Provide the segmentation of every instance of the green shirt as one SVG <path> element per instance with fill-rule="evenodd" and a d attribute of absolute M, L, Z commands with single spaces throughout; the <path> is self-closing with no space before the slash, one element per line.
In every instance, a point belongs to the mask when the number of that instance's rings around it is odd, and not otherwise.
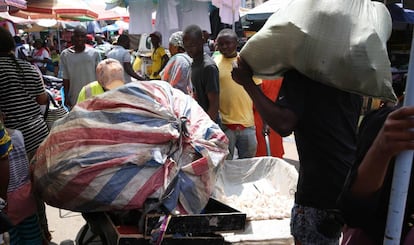
<path fill-rule="evenodd" d="M 98 82 L 99 81 L 94 81 L 84 86 L 81 90 L 78 96 L 77 103 L 79 103 L 87 99 L 91 98 L 100 94 L 104 93 L 104 89 L 103 88 Z"/>

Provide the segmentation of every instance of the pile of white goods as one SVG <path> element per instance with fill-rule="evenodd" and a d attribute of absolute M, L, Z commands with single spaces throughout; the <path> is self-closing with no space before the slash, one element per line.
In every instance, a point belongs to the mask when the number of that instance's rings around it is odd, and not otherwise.
<path fill-rule="evenodd" d="M 263 244 L 293 244 L 293 239 L 290 233 L 290 212 L 294 202 L 294 195 L 296 188 L 298 177 L 298 173 L 294 166 L 279 158 L 271 157 L 257 157 L 248 159 L 226 160 L 219 170 L 214 193 L 214 197 L 220 201 L 246 214 L 246 226 L 244 231 L 231 233 L 223 233 L 226 242 L 233 244 Z"/>
<path fill-rule="evenodd" d="M 225 203 L 229 203 L 234 208 L 246 214 L 246 220 L 260 220 L 279 219 L 290 218 L 291 212 L 290 210 L 294 203 L 294 199 L 289 195 L 285 195 L 275 188 L 268 179 L 260 179 L 260 180 L 250 183 L 245 184 L 245 188 L 247 185 L 251 185 L 256 189 L 251 192 L 249 192 L 242 195 L 221 196 L 219 199 Z"/>

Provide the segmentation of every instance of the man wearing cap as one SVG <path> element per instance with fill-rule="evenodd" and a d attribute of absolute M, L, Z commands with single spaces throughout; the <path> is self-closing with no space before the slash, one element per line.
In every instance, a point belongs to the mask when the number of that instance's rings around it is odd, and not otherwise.
<path fill-rule="evenodd" d="M 173 87 L 179 89 L 185 93 L 190 94 L 192 93 L 191 74 L 191 68 L 192 60 L 185 51 L 183 43 L 183 31 L 179 31 L 174 33 L 170 36 L 169 43 L 169 50 L 171 54 L 171 57 L 166 65 L 160 74 L 162 80 L 169 82 Z"/>
<path fill-rule="evenodd" d="M 160 74 L 160 73 L 164 67 L 167 63 L 169 59 L 168 55 L 166 54 L 165 49 L 161 46 L 162 36 L 160 32 L 156 31 L 150 34 L 151 40 L 151 42 L 153 46 L 153 52 L 151 56 L 152 62 L 150 79 L 161 79 Z"/>
<path fill-rule="evenodd" d="M 124 79 L 125 83 L 129 83 L 132 81 L 131 78 L 132 77 L 138 80 L 145 80 L 133 70 L 131 62 L 131 55 L 128 49 L 129 49 L 130 45 L 130 39 L 128 35 L 122 34 L 118 37 L 118 38 L 116 43 L 112 49 L 112 50 L 107 53 L 107 58 L 110 58 L 118 60 L 123 66 L 124 70 Z"/>
<path fill-rule="evenodd" d="M 114 89 L 123 85 L 124 85 L 124 70 L 122 64 L 118 61 L 114 59 L 109 58 L 104 60 L 99 63 L 96 69 L 96 76 L 98 80 L 90 83 L 84 86 L 81 90 L 78 97 L 77 101 L 78 103 L 103 93 L 109 90 Z"/>

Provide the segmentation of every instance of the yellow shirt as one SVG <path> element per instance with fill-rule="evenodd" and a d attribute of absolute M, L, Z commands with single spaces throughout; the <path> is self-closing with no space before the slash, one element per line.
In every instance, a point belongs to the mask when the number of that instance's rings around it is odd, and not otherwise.
<path fill-rule="evenodd" d="M 162 47 L 158 47 L 153 53 L 151 57 L 152 61 L 152 66 L 151 68 L 152 72 L 150 76 L 150 79 L 160 79 L 160 75 L 159 74 L 162 63 L 162 58 L 165 54 L 166 55 L 165 49 Z M 155 76 L 154 72 L 158 72 L 157 76 L 156 74 Z"/>
<path fill-rule="evenodd" d="M 87 99 L 91 98 L 100 94 L 104 93 L 104 89 L 102 87 L 98 82 L 99 81 L 94 81 L 84 86 L 81 90 L 78 96 L 77 103 L 79 103 Z"/>
<path fill-rule="evenodd" d="M 253 105 L 252 101 L 247 93 L 242 86 L 238 84 L 233 80 L 231 76 L 232 66 L 233 61 L 237 60 L 237 57 L 231 58 L 226 58 L 220 54 L 214 57 L 214 58 L 219 70 L 219 82 L 220 86 L 219 105 L 219 109 L 222 119 L 222 124 L 240 124 L 245 127 L 249 127 L 254 126 L 254 122 Z"/>

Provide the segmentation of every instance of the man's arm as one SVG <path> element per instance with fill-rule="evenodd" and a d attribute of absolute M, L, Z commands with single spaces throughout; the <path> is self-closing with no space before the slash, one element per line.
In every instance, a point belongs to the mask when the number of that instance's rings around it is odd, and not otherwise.
<path fill-rule="evenodd" d="M 293 131 L 296 126 L 298 122 L 298 118 L 296 114 L 290 109 L 281 107 L 267 97 L 263 92 L 260 87 L 260 85 L 256 85 L 252 77 L 253 74 L 250 67 L 240 57 L 238 60 L 238 65 L 233 68 L 232 75 L 233 80 L 244 87 L 247 92 L 251 98 L 257 110 L 261 116 L 264 121 L 273 129 L 277 132 L 283 137 L 288 136 Z"/>
<path fill-rule="evenodd" d="M 211 120 L 216 121 L 218 117 L 219 105 L 219 94 L 216 92 L 209 92 L 207 95 L 209 102 L 209 107 L 207 111 L 207 114 L 210 116 Z"/>
<path fill-rule="evenodd" d="M 9 183 L 9 165 L 8 156 L 7 156 L 0 158 L 0 197 L 4 199 L 5 200 L 7 200 L 7 191 Z"/>
<path fill-rule="evenodd" d="M 68 79 L 63 79 L 64 93 L 64 102 L 66 107 L 70 110 L 72 107 L 72 105 L 69 99 L 70 80 Z"/>
<path fill-rule="evenodd" d="M 8 133 L 3 124 L 3 115 L 0 115 L 0 169 L 0 197 L 4 199 L 5 201 L 7 198 L 7 192 L 9 181 L 9 164 L 8 155 L 12 147 L 11 143 L 11 139 Z"/>
<path fill-rule="evenodd" d="M 144 78 L 139 75 L 134 71 L 132 66 L 130 62 L 124 62 L 123 65 L 125 72 L 132 77 L 138 80 L 145 80 Z"/>
<path fill-rule="evenodd" d="M 390 162 L 392 158 L 402 151 L 407 150 L 414 150 L 414 133 L 411 128 L 414 128 L 414 107 L 403 107 L 393 112 L 390 113 L 385 121 L 383 126 L 377 135 L 373 143 L 366 154 L 358 168 L 357 175 L 351 188 L 351 193 L 357 196 L 367 196 L 377 191 L 382 187 L 388 168 Z"/>
<path fill-rule="evenodd" d="M 169 58 L 167 54 L 164 54 L 161 58 L 161 66 L 159 72 L 160 73 L 164 68 L 168 62 L 169 60 Z"/>

